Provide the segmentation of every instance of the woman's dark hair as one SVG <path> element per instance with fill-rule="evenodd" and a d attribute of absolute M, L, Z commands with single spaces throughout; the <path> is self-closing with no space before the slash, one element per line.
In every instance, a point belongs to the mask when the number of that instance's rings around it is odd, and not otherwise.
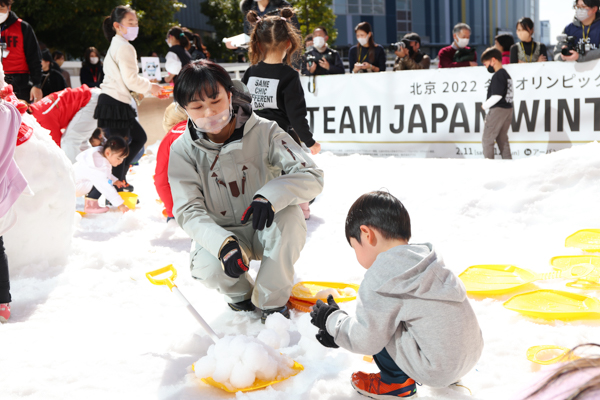
<path fill-rule="evenodd" d="M 492 59 L 493 58 L 494 58 L 500 62 L 502 62 L 502 52 L 496 48 L 495 47 L 491 47 L 484 51 L 481 57 L 481 62 L 487 61 Z"/>
<path fill-rule="evenodd" d="M 198 34 L 193 32 L 187 28 L 183 27 L 185 28 L 182 28 L 184 33 L 190 42 L 190 49 L 192 44 L 196 49 L 197 49 L 205 54 L 206 58 L 210 58 L 210 54 L 207 49 L 204 45 L 201 36 Z"/>
<path fill-rule="evenodd" d="M 517 27 L 521 26 L 521 28 L 525 30 L 530 32 L 534 30 L 534 23 L 532 19 L 528 17 L 524 17 L 518 20 L 516 25 Z"/>
<path fill-rule="evenodd" d="M 345 228 L 345 232 L 348 243 L 352 237 L 361 244 L 361 232 L 360 227 L 364 225 L 377 230 L 386 240 L 395 239 L 410 240 L 411 234 L 411 230 L 410 217 L 404 205 L 395 197 L 388 192 L 380 191 L 375 191 L 363 195 L 357 199 L 351 207 L 346 218 Z"/>
<path fill-rule="evenodd" d="M 582 0 L 584 4 L 588 7 L 592 8 L 595 7 L 599 7 L 600 10 L 600 0 Z M 575 0 L 574 2 L 574 6 L 576 6 L 578 2 L 578 0 Z"/>
<path fill-rule="evenodd" d="M 135 14 L 135 10 L 134 10 L 129 6 L 125 6 L 121 5 L 114 8 L 109 16 L 105 17 L 102 25 L 104 34 L 109 41 L 117 34 L 113 26 L 113 22 L 121 23 L 122 21 L 129 12 Z"/>
<path fill-rule="evenodd" d="M 101 128 L 96 128 L 93 132 L 90 138 L 91 139 L 101 140 L 101 136 L 104 136 L 105 139 L 106 137 L 105 133 L 104 135 L 104 130 Z"/>
<path fill-rule="evenodd" d="M 49 62 L 54 63 L 54 60 L 51 54 L 48 50 L 45 50 L 41 52 L 43 62 L 44 61 L 45 61 Z"/>
<path fill-rule="evenodd" d="M 94 47 L 91 47 L 87 48 L 84 54 L 84 59 L 83 63 L 84 65 L 89 67 L 96 66 L 101 66 L 102 64 L 101 60 L 100 59 L 100 52 Z M 98 58 L 99 60 L 97 64 L 92 64 L 90 60 L 91 54 L 95 54 Z"/>
<path fill-rule="evenodd" d="M 500 45 L 503 49 L 504 52 L 509 51 L 510 51 L 511 46 L 515 44 L 514 37 L 510 34 L 502 34 L 496 36 L 495 39 Z"/>
<path fill-rule="evenodd" d="M 107 149 L 109 149 L 113 152 L 122 155 L 126 157 L 129 155 L 129 147 L 127 143 L 124 138 L 118 135 L 114 135 L 107 139 L 103 147 L 102 153 L 104 154 Z"/>
<path fill-rule="evenodd" d="M 188 38 L 181 27 L 173 27 L 168 31 L 168 35 L 174 37 L 184 49 L 188 49 L 190 45 L 190 42 Z"/>
<path fill-rule="evenodd" d="M 371 35 L 368 41 L 369 48 L 368 49 L 368 57 L 369 63 L 375 62 L 375 47 L 376 45 L 374 41 L 374 35 L 372 34 L 372 30 L 371 26 L 368 22 L 364 21 L 355 26 L 355 34 L 359 29 L 368 34 L 371 33 Z M 360 43 L 357 45 L 360 47 Z"/>
<path fill-rule="evenodd" d="M 65 57 L 64 53 L 63 53 L 60 51 L 54 51 L 52 54 L 53 59 L 55 60 L 60 59 Z"/>
<path fill-rule="evenodd" d="M 267 16 L 259 19 L 258 14 L 253 10 L 248 13 L 246 17 L 248 21 L 253 27 L 250 37 L 249 56 L 251 65 L 257 64 L 265 58 L 269 51 L 280 51 L 286 49 L 288 40 L 291 45 L 284 60 L 286 64 L 291 65 L 302 46 L 302 40 L 301 35 L 298 30 L 291 21 L 294 15 L 293 9 L 289 7 L 281 8 L 279 15 Z"/>
<path fill-rule="evenodd" d="M 233 93 L 234 97 L 234 103 L 236 97 L 247 96 L 238 92 L 234 87 L 229 73 L 221 66 L 209 60 L 202 59 L 190 63 L 183 67 L 179 74 L 174 89 L 174 99 L 177 104 L 185 109 L 190 102 L 198 100 L 204 101 L 206 97 L 215 99 L 219 92 L 219 88 L 223 87 L 227 93 Z M 249 102 L 246 98 L 245 103 Z"/>
<path fill-rule="evenodd" d="M 584 371 L 590 371 L 594 369 L 600 368 L 600 355 L 591 355 L 582 357 L 578 359 L 572 359 L 575 357 L 574 352 L 579 349 L 584 347 L 591 348 L 600 349 L 600 345 L 592 343 L 588 343 L 577 346 L 564 356 L 564 360 L 573 360 L 564 364 L 560 367 L 535 391 L 529 395 L 526 400 L 544 391 L 556 392 L 557 388 L 555 386 L 560 384 L 562 380 L 566 379 L 573 374 L 581 373 Z M 565 399 L 576 400 L 587 398 L 592 399 L 587 395 L 592 395 L 593 393 L 600 394 L 600 374 L 597 374 L 584 383 L 575 388 L 571 394 L 564 393 Z"/>

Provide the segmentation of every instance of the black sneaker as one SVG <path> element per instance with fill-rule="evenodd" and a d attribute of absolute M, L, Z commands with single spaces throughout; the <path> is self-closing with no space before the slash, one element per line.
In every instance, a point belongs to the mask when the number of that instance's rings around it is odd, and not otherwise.
<path fill-rule="evenodd" d="M 249 299 L 241 302 L 235 303 L 228 303 L 229 307 L 234 311 L 239 312 L 251 312 L 255 310 L 256 309 L 255 305 L 251 302 L 251 299 Z"/>
<path fill-rule="evenodd" d="M 285 318 L 290 319 L 290 314 L 289 310 L 287 306 L 284 306 L 276 308 L 264 310 L 263 308 L 262 313 L 261 320 L 262 324 L 265 324 L 267 317 L 275 313 L 279 313 L 283 315 Z"/>

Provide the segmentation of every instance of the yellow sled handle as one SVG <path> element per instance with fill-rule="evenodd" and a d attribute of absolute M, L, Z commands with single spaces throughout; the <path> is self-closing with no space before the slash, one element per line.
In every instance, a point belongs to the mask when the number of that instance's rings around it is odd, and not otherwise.
<path fill-rule="evenodd" d="M 173 281 L 177 278 L 177 272 L 172 264 L 165 267 L 146 273 L 146 276 L 151 283 L 155 285 L 167 285 L 171 291 L 176 286 Z M 160 279 L 155 279 L 155 277 L 163 274 L 168 272 L 172 272 L 172 275 L 166 278 Z"/>

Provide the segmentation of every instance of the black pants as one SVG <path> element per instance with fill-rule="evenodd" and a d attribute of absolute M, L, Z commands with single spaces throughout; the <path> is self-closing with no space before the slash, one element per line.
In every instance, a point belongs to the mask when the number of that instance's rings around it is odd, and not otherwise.
<path fill-rule="evenodd" d="M 3 240 L 2 236 L 0 236 L 0 304 L 9 303 L 11 302 L 10 288 L 9 279 L 8 262 L 4 247 Z"/>
<path fill-rule="evenodd" d="M 8 74 L 4 77 L 7 84 L 11 84 L 13 86 L 13 90 L 15 94 L 18 99 L 26 101 L 29 103 L 30 99 L 30 92 L 32 87 L 29 82 L 30 78 L 30 74 Z"/>
<path fill-rule="evenodd" d="M 400 383 L 404 383 L 409 377 L 399 368 L 395 362 L 391 357 L 385 348 L 381 352 L 373 356 L 375 362 L 379 368 L 381 372 L 381 380 L 385 383 L 389 384 Z"/>
<path fill-rule="evenodd" d="M 125 180 L 130 165 L 138 153 L 144 146 L 147 140 L 147 136 L 143 128 L 136 119 L 134 120 L 131 128 L 103 128 L 108 139 L 113 135 L 117 135 L 123 137 L 129 144 L 129 154 L 122 164 L 116 167 L 113 167 L 112 172 L 119 180 Z"/>
<path fill-rule="evenodd" d="M 94 199 L 98 200 L 101 196 L 102 195 L 94 186 L 92 189 L 85 197 L 90 199 Z"/>

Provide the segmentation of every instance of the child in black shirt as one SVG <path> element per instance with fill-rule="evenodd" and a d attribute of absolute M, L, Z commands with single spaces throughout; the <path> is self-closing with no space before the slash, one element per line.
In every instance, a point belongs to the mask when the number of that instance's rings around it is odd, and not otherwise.
<path fill-rule="evenodd" d="M 484 110 L 489 112 L 486 117 L 482 141 L 484 157 L 490 159 L 494 159 L 494 142 L 498 143 L 502 159 L 512 159 L 508 137 L 507 133 L 513 118 L 513 100 L 514 94 L 512 78 L 510 76 L 502 66 L 502 54 L 497 48 L 489 48 L 482 55 L 480 59 L 489 72 L 494 74 L 488 88 L 487 101 L 481 106 Z"/>
<path fill-rule="evenodd" d="M 295 12 L 290 8 L 283 8 L 279 16 L 270 16 L 260 19 L 254 11 L 248 12 L 247 19 L 253 26 L 251 35 L 249 56 L 252 65 L 245 73 L 242 80 L 247 86 L 253 99 L 253 111 L 261 117 L 277 122 L 280 127 L 288 133 L 292 128 L 309 149 L 313 155 L 318 153 L 322 147 L 313 139 L 307 119 L 307 112 L 303 89 L 301 85 L 299 74 L 290 65 L 294 56 L 301 48 L 302 44 L 300 34 L 291 22 Z"/>

